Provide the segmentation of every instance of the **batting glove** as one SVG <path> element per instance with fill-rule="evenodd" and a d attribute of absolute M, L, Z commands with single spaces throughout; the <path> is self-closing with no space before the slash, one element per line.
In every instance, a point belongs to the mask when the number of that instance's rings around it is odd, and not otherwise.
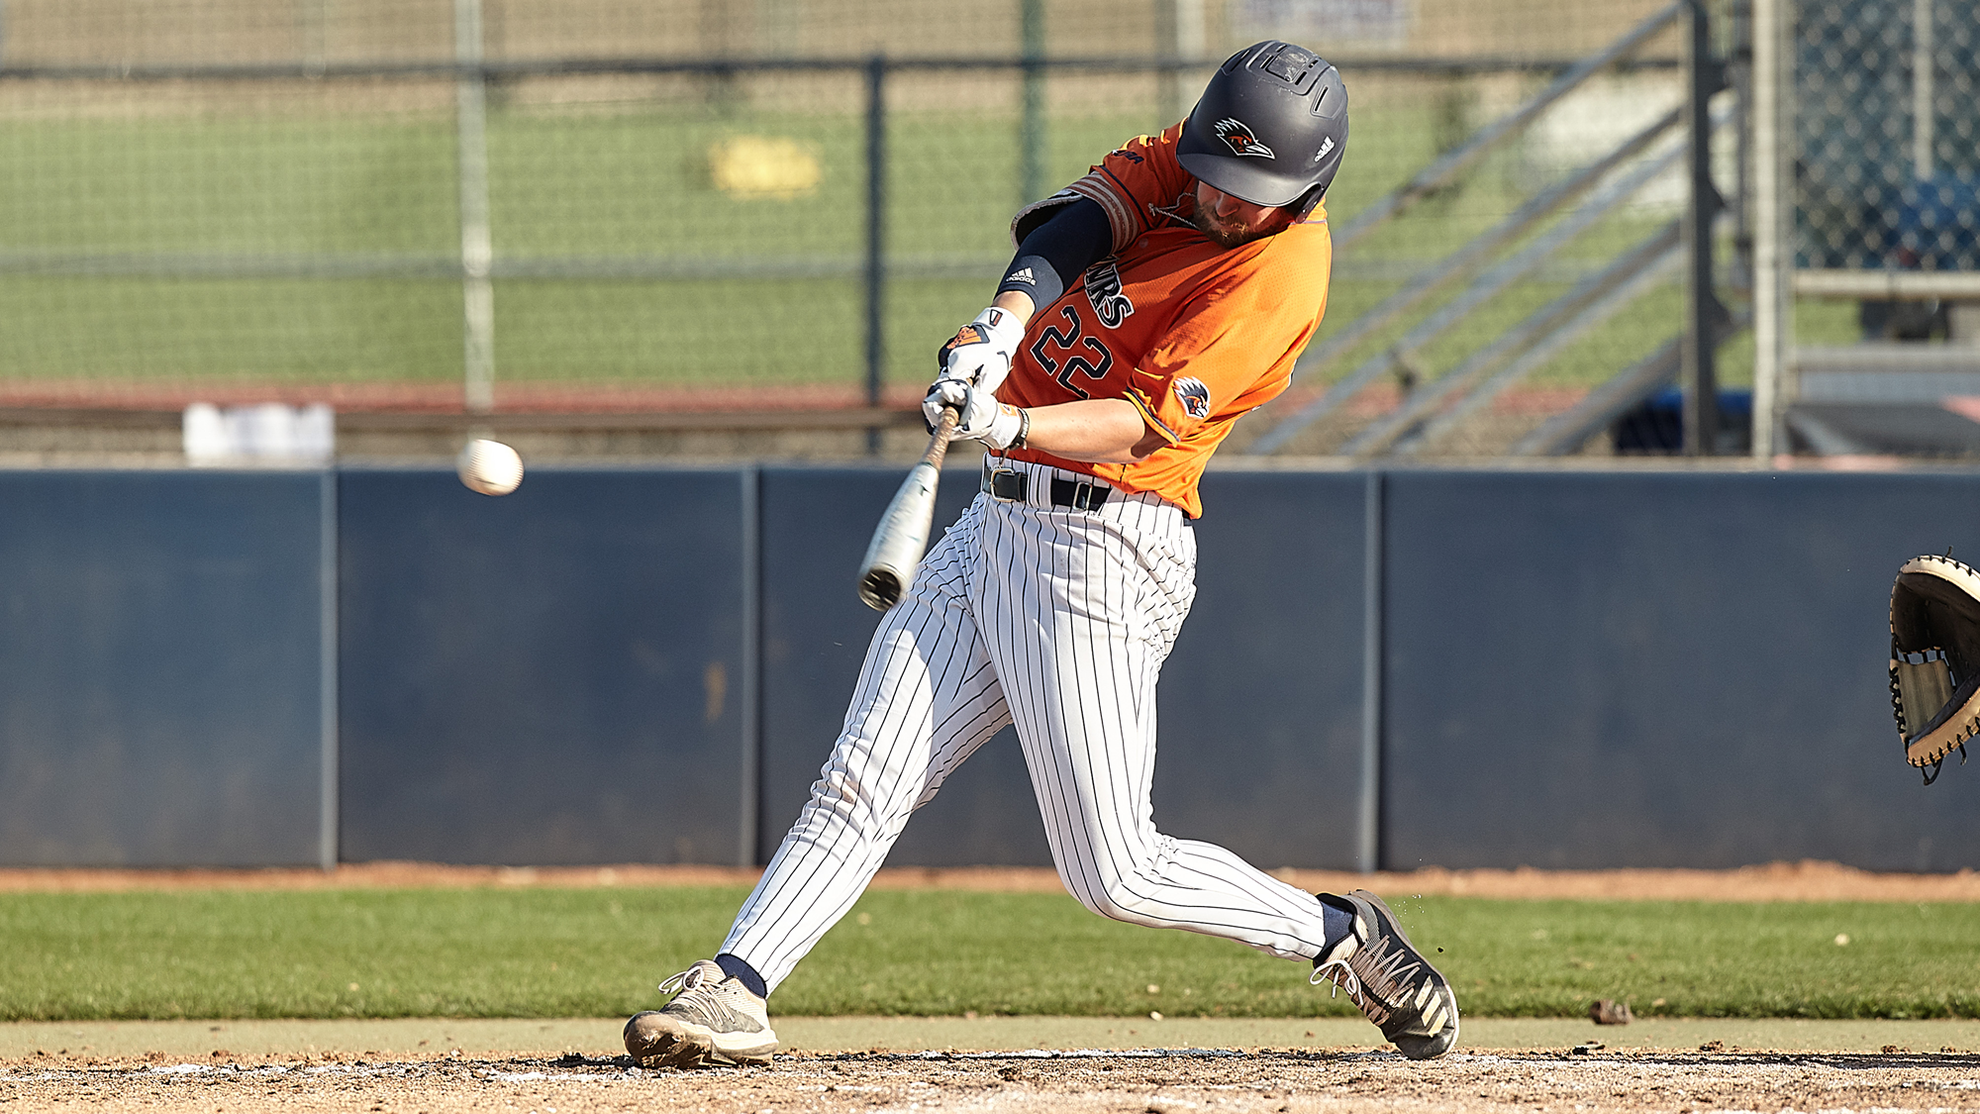
<path fill-rule="evenodd" d="M 1022 446 L 1029 424 L 1028 418 L 1022 410 L 1015 406 L 998 402 L 992 394 L 980 387 L 966 388 L 960 411 L 960 418 L 950 441 L 968 439 L 977 440 L 1000 452 L 1017 445 Z"/>
<path fill-rule="evenodd" d="M 964 327 L 938 350 L 938 383 L 949 382 L 978 387 L 994 394 L 1008 375 L 1014 355 L 1023 339 L 1024 327 L 1013 313 L 996 307 L 989 307 Z"/>

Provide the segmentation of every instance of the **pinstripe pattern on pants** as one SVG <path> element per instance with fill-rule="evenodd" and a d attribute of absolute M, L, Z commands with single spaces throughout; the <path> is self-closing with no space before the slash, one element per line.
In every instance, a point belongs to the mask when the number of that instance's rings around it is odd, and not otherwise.
<path fill-rule="evenodd" d="M 1116 492 L 1091 512 L 1051 506 L 1050 479 L 1091 479 L 1038 464 L 1014 464 L 1031 476 L 1024 503 L 979 496 L 927 555 L 904 601 L 885 615 L 868 651 L 841 734 L 808 801 L 741 910 L 721 950 L 745 960 L 774 988 L 859 897 L 916 808 L 932 799 L 949 773 L 1006 724 L 1014 721 L 1058 872 L 1069 892 L 1095 913 L 1138 924 L 1183 929 L 1237 940 L 1275 955 L 1311 960 L 1326 944 L 1320 903 L 1212 843 L 1173 839 L 1154 828 L 1150 796 L 1156 749 L 1155 682 L 1194 597 L 1195 546 L 1190 524 L 1179 509 L 1151 495 Z"/>

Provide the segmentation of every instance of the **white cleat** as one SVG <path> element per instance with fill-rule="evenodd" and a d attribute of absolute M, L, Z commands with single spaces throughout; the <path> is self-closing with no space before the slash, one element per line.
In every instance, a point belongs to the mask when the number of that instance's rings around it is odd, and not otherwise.
<path fill-rule="evenodd" d="M 660 991 L 677 995 L 660 1010 L 640 1012 L 627 1021 L 623 1034 L 626 1050 L 641 1066 L 689 1068 L 711 1065 L 768 1064 L 779 1043 L 769 1024 L 765 1000 L 756 996 L 738 980 L 726 975 L 714 961 L 703 960 L 660 984 Z"/>

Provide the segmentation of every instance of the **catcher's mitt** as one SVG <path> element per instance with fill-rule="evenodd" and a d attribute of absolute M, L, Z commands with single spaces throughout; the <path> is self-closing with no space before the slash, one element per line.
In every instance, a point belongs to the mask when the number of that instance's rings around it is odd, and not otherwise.
<path fill-rule="evenodd" d="M 1890 681 L 1893 710 L 1909 764 L 1928 769 L 1926 784 L 1934 780 L 1945 757 L 1957 747 L 1965 763 L 1965 742 L 1980 731 L 1980 572 L 1951 558 L 1928 555 L 1908 560 L 1900 569 L 1893 587 L 1890 609 L 1891 644 Z"/>

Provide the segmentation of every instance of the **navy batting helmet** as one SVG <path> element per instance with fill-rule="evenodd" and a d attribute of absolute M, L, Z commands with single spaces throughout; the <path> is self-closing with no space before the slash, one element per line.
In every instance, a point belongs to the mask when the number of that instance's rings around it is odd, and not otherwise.
<path fill-rule="evenodd" d="M 1226 194 L 1257 205 L 1296 206 L 1304 213 L 1316 203 L 1336 175 L 1348 136 L 1347 94 L 1336 67 L 1302 47 L 1276 40 L 1255 44 L 1230 57 L 1211 80 L 1185 124 L 1178 146 L 1179 161 L 1188 172 Z"/>

